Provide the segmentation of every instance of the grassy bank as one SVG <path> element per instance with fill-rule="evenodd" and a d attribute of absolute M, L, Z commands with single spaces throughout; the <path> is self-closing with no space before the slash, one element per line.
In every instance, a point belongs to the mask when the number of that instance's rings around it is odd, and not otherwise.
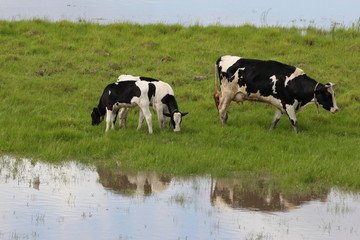
<path fill-rule="evenodd" d="M 360 38 L 359 25 L 349 29 L 334 29 L 328 32 L 315 29 L 279 28 L 259 28 L 251 26 L 233 27 L 210 26 L 206 27 L 197 26 L 185 27 L 181 26 L 121 24 L 101 25 L 87 23 L 51 22 L 35 20 L 14 22 L 0 21 L 0 154 L 8 154 L 53 162 L 72 160 L 114 167 L 161 171 L 171 174 L 211 174 L 215 176 L 228 176 L 246 173 L 272 177 L 283 187 L 311 189 L 315 186 L 338 186 L 344 188 L 360 189 L 360 125 L 359 121 L 360 105 Z M 272 59 L 300 67 L 311 77 L 323 83 L 330 82 L 336 83 L 337 102 L 342 111 L 334 115 L 324 110 L 317 116 L 315 106 L 310 106 L 298 115 L 300 134 L 295 135 L 288 120 L 283 117 L 275 131 L 268 131 L 275 108 L 258 103 L 231 104 L 228 126 L 221 126 L 212 98 L 214 87 L 214 63 L 219 56 L 227 54 L 263 59 Z M 181 134 L 174 134 L 170 129 L 160 130 L 154 115 L 154 135 L 148 135 L 145 122 L 141 131 L 136 131 L 137 119 L 137 110 L 133 109 L 128 118 L 128 127 L 104 134 L 105 124 L 95 127 L 91 126 L 90 112 L 97 103 L 104 87 L 115 80 L 119 74 L 134 74 L 158 78 L 173 85 L 181 111 L 190 112 L 184 119 Z"/>

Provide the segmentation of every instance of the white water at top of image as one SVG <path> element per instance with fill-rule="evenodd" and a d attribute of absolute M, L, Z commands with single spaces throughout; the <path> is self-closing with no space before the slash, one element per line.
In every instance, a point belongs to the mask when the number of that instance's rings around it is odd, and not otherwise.
<path fill-rule="evenodd" d="M 360 0 L 319 0 L 315 1 L 309 0 L 298 1 L 292 0 L 287 1 L 279 0 L 268 1 L 256 0 L 251 1 L 237 0 L 135 0 L 105 0 L 101 1 L 89 0 L 0 0 L 0 19 L 11 20 L 31 19 L 36 18 L 58 21 L 62 20 L 77 21 L 82 20 L 104 24 L 120 22 L 130 22 L 142 24 L 157 23 L 191 25 L 197 24 L 204 25 L 226 25 L 237 26 L 247 24 L 259 26 L 282 26 L 289 27 L 294 26 L 303 28 L 310 26 L 325 29 L 329 29 L 335 25 L 350 27 L 359 21 L 360 15 Z"/>

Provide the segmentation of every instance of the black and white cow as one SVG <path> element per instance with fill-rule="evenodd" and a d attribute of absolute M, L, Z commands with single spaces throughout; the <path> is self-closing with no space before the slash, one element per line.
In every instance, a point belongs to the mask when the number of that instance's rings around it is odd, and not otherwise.
<path fill-rule="evenodd" d="M 155 85 L 150 82 L 142 81 L 123 81 L 110 84 L 106 86 L 100 99 L 97 107 L 93 109 L 91 114 L 92 120 L 92 125 L 98 125 L 103 120 L 106 113 L 106 127 L 105 131 L 107 132 L 111 126 L 112 130 L 114 127 L 114 123 L 116 119 L 116 116 L 120 108 L 132 108 L 136 106 L 140 107 L 142 115 L 143 115 L 147 122 L 149 134 L 153 134 L 152 123 L 152 116 L 150 111 L 149 106 L 155 94 Z"/>
<path fill-rule="evenodd" d="M 334 84 L 330 83 L 324 84 L 320 83 L 309 77 L 301 69 L 275 61 L 266 61 L 242 58 L 235 56 L 221 56 L 216 63 L 216 81 L 220 81 L 220 88 L 218 87 L 214 94 L 214 99 L 219 112 L 221 123 L 225 124 L 228 117 L 227 110 L 231 101 L 240 102 L 245 100 L 269 103 L 277 108 L 272 122 L 271 129 L 274 129 L 281 116 L 285 113 L 289 118 L 296 133 L 298 132 L 298 122 L 296 116 L 296 112 L 303 109 L 308 104 L 314 103 L 333 113 L 338 111 L 333 89 Z"/>
<path fill-rule="evenodd" d="M 175 100 L 174 91 L 168 83 L 155 79 L 146 77 L 129 75 L 120 75 L 117 82 L 130 81 L 144 81 L 152 84 L 155 86 L 155 90 L 154 95 L 150 102 L 152 106 L 158 117 L 159 124 L 160 128 L 166 127 L 166 117 L 169 117 L 171 124 L 173 127 L 174 132 L 180 132 L 181 128 L 180 127 L 182 121 L 182 117 L 189 113 L 183 113 L 179 111 L 176 99 Z M 118 123 L 122 126 L 126 126 L 126 116 L 128 111 L 127 107 L 120 110 L 119 115 L 120 122 Z M 138 129 L 140 128 L 144 119 L 144 116 L 140 110 L 139 116 Z"/>

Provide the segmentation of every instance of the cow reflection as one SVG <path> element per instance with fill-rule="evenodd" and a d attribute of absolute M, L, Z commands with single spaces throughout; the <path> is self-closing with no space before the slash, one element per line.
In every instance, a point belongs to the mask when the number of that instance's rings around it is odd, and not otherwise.
<path fill-rule="evenodd" d="M 329 191 L 321 191 L 321 193 L 314 193 L 292 196 L 285 196 L 279 191 L 271 189 L 266 182 L 262 180 L 246 185 L 241 180 L 231 179 L 220 179 L 212 181 L 211 192 L 211 201 L 214 206 L 221 208 L 225 207 L 238 208 L 244 208 L 257 211 L 288 211 L 296 208 L 308 201 L 315 200 L 325 201 Z"/>
<path fill-rule="evenodd" d="M 167 188 L 171 180 L 171 178 L 167 176 L 161 176 L 154 173 L 145 172 L 131 173 L 123 171 L 103 168 L 96 168 L 99 175 L 99 181 L 104 187 L 120 193 L 127 194 L 132 194 L 147 195 L 163 191 Z"/>

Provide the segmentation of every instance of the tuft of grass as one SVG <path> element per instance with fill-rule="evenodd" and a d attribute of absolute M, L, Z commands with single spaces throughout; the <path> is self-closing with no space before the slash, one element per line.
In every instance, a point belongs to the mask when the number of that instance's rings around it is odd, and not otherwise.
<path fill-rule="evenodd" d="M 175 202 L 175 203 L 180 205 L 183 206 L 191 200 L 189 199 L 185 196 L 180 194 L 176 194 L 170 198 L 171 202 Z"/>
<path fill-rule="evenodd" d="M 0 150 L 0 154 L 9 154 L 52 162 L 74 160 L 106 167 L 151 170 L 177 175 L 210 174 L 216 177 L 233 176 L 246 172 L 271 176 L 282 188 L 309 191 L 333 186 L 360 190 L 358 175 L 360 168 L 360 123 L 357 118 L 360 111 L 359 85 L 360 81 L 359 63 L 360 37 L 358 23 L 348 30 L 336 25 L 328 32 L 311 27 L 305 29 L 274 27 L 257 27 L 246 25 L 239 27 L 162 25 L 164 24 L 143 25 L 127 23 L 101 25 L 84 22 L 74 23 L 65 21 L 51 22 L 39 20 L 13 22 L 0 21 Z M 295 135 L 288 120 L 284 116 L 275 131 L 268 131 L 275 108 L 257 103 L 231 104 L 228 125 L 222 127 L 212 98 L 214 87 L 214 63 L 219 56 L 228 54 L 236 55 L 250 58 L 271 59 L 300 67 L 310 76 L 322 83 L 331 82 L 337 83 L 336 94 L 341 111 L 335 115 L 321 110 L 321 115 L 317 115 L 314 105 L 298 114 L 300 134 Z M 160 130 L 155 115 L 153 119 L 154 135 L 148 135 L 145 122 L 142 129 L 136 132 L 138 109 L 130 111 L 127 128 L 104 133 L 104 123 L 96 127 L 91 126 L 90 112 L 97 104 L 103 89 L 107 84 L 115 81 L 119 74 L 133 74 L 158 78 L 172 85 L 181 111 L 190 112 L 183 120 L 181 134 L 175 134 L 169 129 Z"/>

